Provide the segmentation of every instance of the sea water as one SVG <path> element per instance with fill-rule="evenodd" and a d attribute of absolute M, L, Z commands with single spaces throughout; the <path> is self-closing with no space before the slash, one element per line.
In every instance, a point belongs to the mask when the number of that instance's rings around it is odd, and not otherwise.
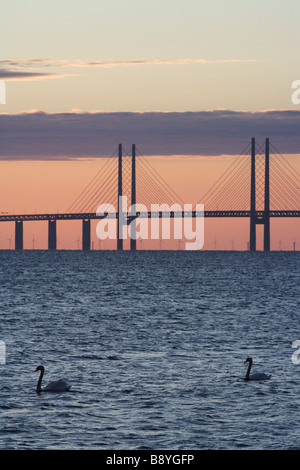
<path fill-rule="evenodd" d="M 300 338 L 299 278 L 300 256 L 298 252 L 263 252 L 113 251 L 8 251 L 0 251 L 0 340 L 6 355 L 0 364 L 0 449 L 7 449 L 233 449 L 300 449 L 300 365 L 292 344 Z M 38 374 L 35 370 L 40 364 L 46 368 L 42 384 L 65 376 L 72 384 L 72 391 L 64 393 L 35 393 Z M 244 381 L 247 366 L 245 358 L 253 357 L 253 370 L 271 374 L 270 380 L 255 382 Z"/>

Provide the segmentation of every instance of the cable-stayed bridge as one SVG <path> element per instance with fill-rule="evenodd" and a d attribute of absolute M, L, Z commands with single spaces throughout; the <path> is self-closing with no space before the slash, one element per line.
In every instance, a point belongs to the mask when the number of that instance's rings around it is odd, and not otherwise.
<path fill-rule="evenodd" d="M 0 222 L 15 222 L 15 249 L 23 250 L 23 222 L 48 220 L 48 249 L 55 250 L 57 246 L 57 222 L 61 220 L 82 220 L 82 249 L 89 250 L 91 245 L 91 219 L 115 218 L 117 227 L 117 249 L 123 250 L 123 242 L 120 227 L 121 214 L 123 219 L 122 196 L 126 195 L 131 209 L 125 213 L 126 223 L 131 225 L 131 230 L 136 231 L 137 218 L 194 218 L 200 215 L 196 210 L 181 210 L 184 206 L 184 201 L 161 176 L 150 162 L 139 152 L 133 143 L 131 150 L 127 152 L 120 143 L 117 149 L 86 187 L 64 213 L 46 214 L 0 214 Z M 233 159 L 232 163 L 208 191 L 199 198 L 198 204 L 204 204 L 205 209 L 202 215 L 206 218 L 250 218 L 249 235 L 249 250 L 256 251 L 256 224 L 264 225 L 264 251 L 270 251 L 270 218 L 300 217 L 300 175 L 285 157 L 266 139 L 263 146 L 258 145 L 253 137 L 240 155 Z M 131 251 L 136 249 L 136 236 L 132 236 L 130 242 Z M 105 203 L 107 211 L 100 213 L 94 209 Z M 157 211 L 150 210 L 154 204 L 158 207 Z"/>

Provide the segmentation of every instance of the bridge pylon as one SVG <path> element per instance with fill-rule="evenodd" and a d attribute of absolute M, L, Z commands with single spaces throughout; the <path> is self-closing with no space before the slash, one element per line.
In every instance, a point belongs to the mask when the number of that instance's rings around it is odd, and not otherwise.
<path fill-rule="evenodd" d="M 123 250 L 123 240 L 121 234 L 122 226 L 120 218 L 120 213 L 122 210 L 121 203 L 122 205 L 122 151 L 122 144 L 119 144 L 118 159 L 118 210 L 117 231 L 117 250 Z"/>
<path fill-rule="evenodd" d="M 136 155 L 135 144 L 132 144 L 132 164 L 131 185 L 131 206 L 136 205 Z M 136 219 L 135 219 L 131 221 L 130 227 L 131 231 L 130 244 L 130 249 L 134 251 L 136 250 Z"/>
<path fill-rule="evenodd" d="M 270 163 L 269 142 L 269 138 L 266 138 L 265 145 L 264 174 L 264 207 L 263 216 L 258 216 L 256 209 L 256 161 L 255 138 L 252 138 L 251 143 L 251 174 L 250 197 L 250 251 L 256 251 L 256 225 L 259 224 L 264 226 L 264 251 L 270 251 Z"/>
<path fill-rule="evenodd" d="M 123 250 L 123 240 L 122 236 L 123 232 L 123 220 L 122 215 L 123 209 L 122 205 L 123 187 L 123 171 L 122 173 L 123 155 L 122 144 L 119 144 L 118 159 L 118 208 L 117 231 L 117 250 Z M 136 205 L 136 148 L 135 144 L 132 144 L 131 167 L 131 206 Z M 130 240 L 130 249 L 134 251 L 136 248 L 136 221 L 137 220 L 133 219 L 130 224 L 131 235 Z"/>

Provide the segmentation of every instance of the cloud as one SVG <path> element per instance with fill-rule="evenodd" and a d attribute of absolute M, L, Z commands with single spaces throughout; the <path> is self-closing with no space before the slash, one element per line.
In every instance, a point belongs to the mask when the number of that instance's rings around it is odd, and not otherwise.
<path fill-rule="evenodd" d="M 67 65 L 68 61 L 64 59 L 57 60 L 53 59 L 37 58 L 35 59 L 19 59 L 21 60 L 14 59 L 4 60 L 0 60 L 0 66 L 7 67 L 27 67 L 25 68 L 35 67 L 62 66 Z"/>
<path fill-rule="evenodd" d="M 244 63 L 257 62 L 257 59 L 165 59 L 167 60 L 159 59 L 154 59 L 150 60 L 144 59 L 137 59 L 135 60 L 101 60 L 86 62 L 81 62 L 72 64 L 73 66 L 82 67 L 115 67 L 126 66 L 149 65 L 176 65 L 199 64 L 211 64 L 234 63 Z"/>
<path fill-rule="evenodd" d="M 0 79 L 4 80 L 15 81 L 25 80 L 30 81 L 36 80 L 53 79 L 58 79 L 67 77 L 76 75 L 74 74 L 66 74 L 50 73 L 28 72 L 16 70 L 10 70 L 0 69 Z"/>
<path fill-rule="evenodd" d="M 130 66 L 153 65 L 177 65 L 200 64 L 213 64 L 258 62 L 254 59 L 178 59 L 149 59 L 119 60 L 100 60 L 90 61 L 59 59 L 36 58 L 34 59 L 16 59 L 0 60 L 0 79 L 7 80 L 34 80 L 62 78 L 77 75 L 72 73 L 61 73 L 45 71 L 43 69 L 51 67 L 56 68 L 68 67 L 72 68 L 95 67 L 110 68 L 115 67 Z"/>
<path fill-rule="evenodd" d="M 50 114 L 38 111 L 18 114 L 0 114 L 0 159 L 5 160 L 41 160 L 101 157 L 111 157 L 120 142 L 128 149 L 134 142 L 143 155 L 179 155 L 200 155 L 211 156 L 240 154 L 250 141 L 251 137 L 255 137 L 262 146 L 266 136 L 282 154 L 300 154 L 300 111 L 288 110 L 272 110 L 261 112 L 253 112 L 222 110 L 214 111 L 186 112 L 117 112 L 113 113 L 101 112 L 84 112 L 56 113 Z"/>
<path fill-rule="evenodd" d="M 61 73 L 45 71 L 43 69 L 51 67 L 62 67 L 67 65 L 67 60 L 39 59 L 25 59 L 23 60 L 0 60 L 0 79 L 5 80 L 15 81 L 24 80 L 34 80 L 57 79 L 63 78 L 71 76 L 78 75 L 73 73 Z"/>

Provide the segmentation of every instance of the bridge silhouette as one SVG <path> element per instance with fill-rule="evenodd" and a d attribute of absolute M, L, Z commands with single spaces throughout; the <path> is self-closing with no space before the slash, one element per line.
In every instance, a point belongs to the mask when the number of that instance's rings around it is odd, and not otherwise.
<path fill-rule="evenodd" d="M 130 250 L 136 250 L 136 222 L 138 217 L 157 218 L 162 219 L 166 217 L 173 219 L 179 217 L 184 218 L 188 217 L 195 218 L 199 214 L 196 210 L 186 211 L 172 209 L 173 204 L 185 205 L 182 200 L 142 154 L 132 145 L 130 152 L 124 150 L 120 143 L 118 149 L 99 171 L 71 205 L 65 213 L 43 214 L 0 214 L 0 222 L 15 222 L 15 250 L 23 250 L 23 223 L 31 221 L 48 221 L 48 250 L 57 250 L 57 222 L 63 220 L 82 220 L 82 250 L 91 249 L 91 219 L 115 218 L 117 223 L 117 250 L 123 250 L 123 240 L 120 234 L 120 221 L 124 214 L 120 206 L 121 196 L 128 195 L 131 207 L 137 204 L 137 199 L 147 210 L 132 210 L 125 214 L 126 223 L 131 227 Z M 232 163 L 213 185 L 199 200 L 198 204 L 204 204 L 205 209 L 203 214 L 205 218 L 250 218 L 249 235 L 249 251 L 256 251 L 256 225 L 263 225 L 264 233 L 263 251 L 270 251 L 270 218 L 289 218 L 300 217 L 300 175 L 284 156 L 280 154 L 267 138 L 263 146 L 258 145 L 253 137 L 240 155 L 234 158 Z M 118 209 L 114 211 L 108 210 L 101 214 L 94 211 L 101 204 L 109 204 Z M 171 210 L 167 211 L 163 208 L 155 212 L 149 211 L 151 204 L 164 204 L 168 205 Z"/>

